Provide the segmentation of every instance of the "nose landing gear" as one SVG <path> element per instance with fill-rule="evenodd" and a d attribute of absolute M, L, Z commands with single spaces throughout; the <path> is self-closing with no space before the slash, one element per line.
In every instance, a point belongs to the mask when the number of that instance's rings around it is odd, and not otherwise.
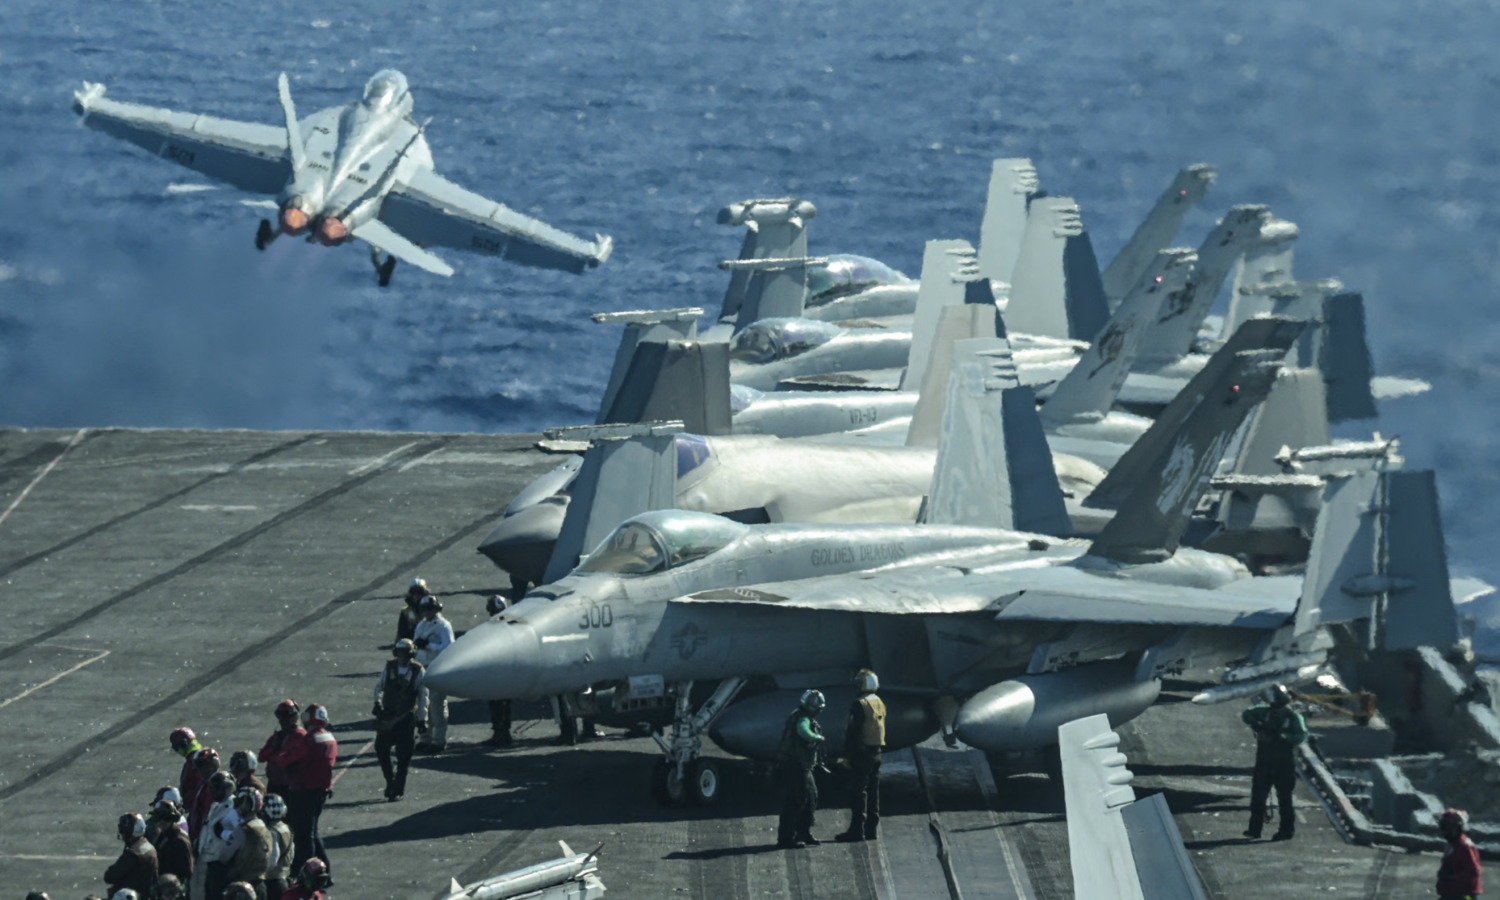
<path fill-rule="evenodd" d="M 691 681 L 675 684 L 676 706 L 670 743 L 657 733 L 652 735 L 666 757 L 655 764 L 651 779 L 652 796 L 663 805 L 682 805 L 688 802 L 702 806 L 713 805 L 721 795 L 722 779 L 716 764 L 710 759 L 701 756 L 702 744 L 701 735 L 744 686 L 747 679 L 734 677 L 725 680 L 695 714 L 690 707 Z"/>

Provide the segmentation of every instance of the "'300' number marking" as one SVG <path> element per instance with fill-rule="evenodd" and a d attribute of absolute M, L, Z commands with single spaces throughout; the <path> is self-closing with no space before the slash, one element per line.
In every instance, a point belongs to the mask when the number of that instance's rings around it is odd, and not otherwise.
<path fill-rule="evenodd" d="M 583 611 L 578 627 L 582 629 L 595 628 L 607 628 L 612 626 L 613 617 L 610 604 L 605 603 L 601 604 L 591 604 Z"/>

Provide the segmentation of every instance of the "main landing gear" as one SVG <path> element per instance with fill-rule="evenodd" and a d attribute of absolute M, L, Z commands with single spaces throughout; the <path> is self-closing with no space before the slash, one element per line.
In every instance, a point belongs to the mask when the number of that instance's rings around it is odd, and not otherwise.
<path fill-rule="evenodd" d="M 712 760 L 701 756 L 702 744 L 701 735 L 744 686 L 747 679 L 735 677 L 725 680 L 695 714 L 692 710 L 690 697 L 693 681 L 682 682 L 675 685 L 676 705 L 670 743 L 657 733 L 652 735 L 666 756 L 654 766 L 651 781 L 652 796 L 663 805 L 681 805 L 690 801 L 696 805 L 707 806 L 716 802 L 721 792 L 722 779 L 717 766 Z"/>
<path fill-rule="evenodd" d="M 395 256 L 383 253 L 378 249 L 371 248 L 371 260 L 377 273 L 379 286 L 388 288 L 397 260 Z"/>
<path fill-rule="evenodd" d="M 264 251 L 279 235 L 278 231 L 268 219 L 261 219 L 255 238 L 255 245 L 257 250 Z"/>

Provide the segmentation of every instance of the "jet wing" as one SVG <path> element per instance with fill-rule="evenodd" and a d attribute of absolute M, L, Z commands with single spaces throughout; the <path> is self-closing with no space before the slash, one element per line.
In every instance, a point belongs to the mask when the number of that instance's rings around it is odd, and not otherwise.
<path fill-rule="evenodd" d="M 976 570 L 947 567 L 901 572 L 852 574 L 700 592 L 671 601 L 675 603 L 724 603 L 886 614 L 940 614 L 991 612 L 997 620 L 1224 626 L 1263 629 L 1279 627 L 1292 615 L 1301 590 L 1301 577 L 1250 578 L 1213 590 L 1154 583 L 1102 575 L 1068 565 L 1055 565 L 1045 559 Z"/>
<path fill-rule="evenodd" d="M 249 192 L 275 195 L 292 176 L 286 131 L 283 127 L 229 120 L 104 99 L 105 86 L 85 82 L 84 90 L 75 92 L 73 107 L 87 126 L 140 146 L 149 152 Z"/>
<path fill-rule="evenodd" d="M 449 247 L 499 257 L 524 265 L 579 273 L 606 261 L 613 246 L 608 236 L 597 236 L 595 241 L 585 241 L 458 186 L 426 169 L 418 169 L 406 183 L 398 183 L 383 200 L 379 219 L 416 245 Z"/>

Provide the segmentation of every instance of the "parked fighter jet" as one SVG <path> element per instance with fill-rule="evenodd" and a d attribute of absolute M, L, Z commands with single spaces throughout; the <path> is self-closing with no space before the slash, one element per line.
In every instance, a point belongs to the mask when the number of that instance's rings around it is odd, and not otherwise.
<path fill-rule="evenodd" d="M 519 698 L 610 688 L 617 704 L 675 697 L 673 734 L 655 776 L 661 797 L 711 802 L 721 780 L 700 752 L 704 732 L 733 752 L 759 756 L 773 743 L 792 690 L 830 684 L 862 665 L 883 672 L 896 742 L 919 739 L 949 724 L 965 743 L 996 754 L 1055 746 L 1060 723 L 1103 712 L 1118 726 L 1154 702 L 1163 675 L 1230 665 L 1226 680 L 1238 688 L 1293 675 L 1328 657 L 1338 631 L 1345 646 L 1375 651 L 1426 644 L 1447 647 L 1457 636 L 1430 472 L 1367 472 L 1335 478 L 1325 488 L 1307 577 L 1252 578 L 1235 559 L 1177 546 L 1213 470 L 1212 445 L 1200 436 L 1177 444 L 1166 464 L 1139 483 L 1093 543 L 955 522 L 976 508 L 1007 506 L 1018 520 L 1061 498 L 997 490 L 996 464 L 1009 465 L 997 446 L 958 439 L 934 476 L 935 499 L 945 485 L 972 489 L 953 503 L 934 499 L 931 525 L 842 527 L 743 524 L 707 514 L 678 511 L 647 513 L 618 526 L 571 574 L 532 592 L 523 602 L 465 635 L 428 670 L 429 683 L 445 692 L 476 698 Z M 952 422 L 1003 418 L 1013 387 L 970 394 L 974 406 Z M 770 676 L 781 690 L 771 701 L 730 705 L 752 676 Z M 1270 377 L 1279 352 L 1242 357 L 1244 379 Z M 690 704 L 692 681 L 723 679 L 712 697 L 695 711 Z M 1221 384 L 1222 394 L 1202 399 L 1207 407 L 1239 403 L 1239 393 Z M 984 384 L 982 371 L 954 373 L 954 382 Z"/>
<path fill-rule="evenodd" d="M 580 273 L 606 261 L 613 245 L 609 237 L 598 235 L 592 242 L 577 238 L 460 187 L 436 175 L 422 125 L 411 119 L 413 99 L 403 74 L 387 68 L 370 77 L 360 101 L 322 110 L 298 121 L 284 72 L 278 80 L 283 126 L 240 122 L 107 100 L 104 85 L 87 83 L 75 96 L 74 108 L 88 126 L 134 143 L 157 155 L 251 193 L 275 195 L 277 225 L 262 219 L 255 242 L 262 251 L 281 233 L 333 246 L 359 239 L 369 244 L 381 286 L 388 285 L 397 258 L 439 275 L 452 275 L 452 268 L 424 247 L 443 246 L 503 258 L 520 264 Z"/>

